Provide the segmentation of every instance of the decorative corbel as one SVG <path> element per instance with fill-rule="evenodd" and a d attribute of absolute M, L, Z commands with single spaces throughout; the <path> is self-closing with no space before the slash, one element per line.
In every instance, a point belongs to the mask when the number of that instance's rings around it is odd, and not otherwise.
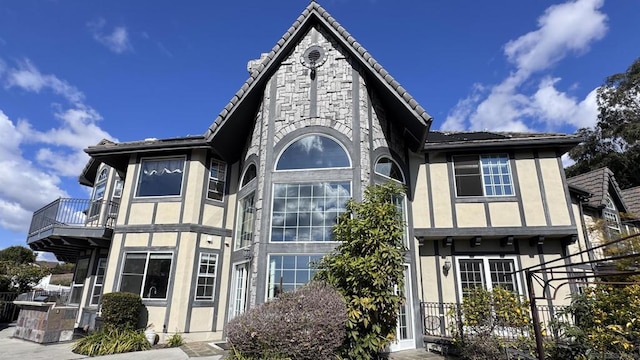
<path fill-rule="evenodd" d="M 471 239 L 471 247 L 477 247 L 481 245 L 481 239 L 483 239 L 479 236 L 476 236 Z"/>
<path fill-rule="evenodd" d="M 514 236 L 506 236 L 500 240 L 500 246 L 503 247 L 508 247 L 513 246 L 514 240 Z"/>
<path fill-rule="evenodd" d="M 443 246 L 445 247 L 449 247 L 451 246 L 453 242 L 453 238 L 450 236 L 448 236 L 443 239 Z"/>
<path fill-rule="evenodd" d="M 542 235 L 538 235 L 540 236 L 532 237 L 530 240 L 530 246 L 540 246 L 544 244 L 545 237 Z"/>

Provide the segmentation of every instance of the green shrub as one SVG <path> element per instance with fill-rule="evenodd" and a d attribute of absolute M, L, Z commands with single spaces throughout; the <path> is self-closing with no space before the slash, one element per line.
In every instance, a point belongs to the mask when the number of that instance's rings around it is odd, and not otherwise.
<path fill-rule="evenodd" d="M 314 359 L 329 359 L 335 357 L 345 337 L 346 311 L 346 305 L 341 295 L 334 289 L 324 283 L 312 282 L 292 293 L 283 293 L 280 298 L 268 302 L 248 311 L 244 314 L 234 319 L 228 324 L 227 331 L 228 340 L 241 355 L 247 358 L 262 359 L 282 359 L 289 358 L 299 360 Z"/>
<path fill-rule="evenodd" d="M 168 338 L 167 342 L 167 346 L 170 347 L 178 347 L 184 344 L 184 339 L 179 333 L 175 333 Z"/>
<path fill-rule="evenodd" d="M 101 316 L 103 319 L 105 327 L 113 326 L 120 328 L 128 328 L 135 329 L 139 328 L 140 311 L 142 306 L 142 301 L 139 295 L 125 292 L 116 292 L 114 293 L 108 293 L 102 296 L 102 305 Z"/>
<path fill-rule="evenodd" d="M 108 327 L 102 330 L 90 334 L 74 343 L 72 351 L 79 354 L 91 356 L 98 356 L 146 350 L 151 348 L 142 330 L 136 330 L 129 328 Z"/>

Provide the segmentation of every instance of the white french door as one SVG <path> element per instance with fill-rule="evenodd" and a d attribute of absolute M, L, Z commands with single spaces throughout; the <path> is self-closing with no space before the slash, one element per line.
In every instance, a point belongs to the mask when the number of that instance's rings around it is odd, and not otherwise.
<path fill-rule="evenodd" d="M 398 317 L 396 332 L 396 340 L 391 344 L 390 349 L 392 352 L 416 348 L 415 346 L 413 316 L 411 284 L 410 268 L 408 264 L 404 264 L 404 289 L 400 290 L 397 286 L 396 289 L 397 293 L 402 292 L 406 299 L 404 304 L 400 306 Z"/>
<path fill-rule="evenodd" d="M 230 303 L 229 320 L 243 313 L 246 308 L 247 292 L 249 273 L 249 261 L 244 263 L 234 265 L 231 300 Z"/>

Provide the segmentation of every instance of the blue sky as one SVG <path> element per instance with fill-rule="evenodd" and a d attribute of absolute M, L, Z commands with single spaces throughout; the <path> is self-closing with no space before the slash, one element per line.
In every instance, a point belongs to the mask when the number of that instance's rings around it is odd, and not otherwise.
<path fill-rule="evenodd" d="M 0 202 L 0 248 L 24 243 L 32 212 L 58 197 L 89 197 L 89 190 L 77 184 L 77 176 L 89 158 L 81 150 L 103 138 L 124 141 L 202 134 L 247 78 L 246 62 L 268 52 L 307 5 L 309 1 L 137 1 L 24 0 L 0 2 Z M 594 125 L 596 118 L 595 90 L 609 74 L 624 71 L 639 54 L 640 2 L 629 0 L 517 1 L 509 0 L 464 1 L 460 0 L 319 0 L 320 4 L 336 18 L 416 99 L 434 118 L 433 129 L 460 130 L 493 130 L 573 132 L 579 127 Z"/>

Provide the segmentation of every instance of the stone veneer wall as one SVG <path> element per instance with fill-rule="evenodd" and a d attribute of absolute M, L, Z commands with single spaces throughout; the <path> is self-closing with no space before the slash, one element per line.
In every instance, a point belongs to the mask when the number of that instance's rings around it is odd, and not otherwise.
<path fill-rule="evenodd" d="M 72 340 L 74 326 L 78 309 L 75 307 L 52 307 L 50 303 L 42 305 L 20 305 L 21 309 L 18 318 L 14 337 L 35 342 L 44 344 Z"/>

